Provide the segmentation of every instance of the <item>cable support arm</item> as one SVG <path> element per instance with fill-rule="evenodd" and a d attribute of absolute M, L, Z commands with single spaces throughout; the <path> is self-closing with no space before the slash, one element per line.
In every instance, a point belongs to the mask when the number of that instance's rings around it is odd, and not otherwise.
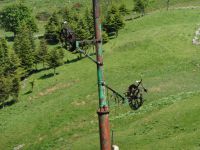
<path fill-rule="evenodd" d="M 111 91 L 122 99 L 123 103 L 127 100 L 127 98 L 123 96 L 118 92 L 104 83 L 101 84 L 107 88 L 107 89 Z"/>
<path fill-rule="evenodd" d="M 85 51 L 80 49 L 79 47 L 77 50 L 77 52 L 78 52 L 84 55 L 88 58 L 95 63 L 99 65 L 103 65 L 97 61 L 89 55 L 85 53 Z"/>
<path fill-rule="evenodd" d="M 96 40 L 85 40 L 81 41 L 76 41 L 76 46 L 77 50 L 76 51 L 84 55 L 98 65 L 103 65 L 95 59 L 90 56 L 91 55 L 86 54 L 86 52 L 84 50 L 80 49 L 79 44 L 82 43 L 87 42 L 85 41 L 89 42 L 93 42 Z"/>

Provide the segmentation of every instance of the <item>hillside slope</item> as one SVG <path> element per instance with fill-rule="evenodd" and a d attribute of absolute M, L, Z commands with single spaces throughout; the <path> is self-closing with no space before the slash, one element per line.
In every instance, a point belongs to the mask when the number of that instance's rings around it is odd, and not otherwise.
<path fill-rule="evenodd" d="M 82 7 L 90 7 L 91 3 L 92 5 L 92 0 L 83 0 L 85 1 L 77 0 L 57 0 L 53 1 L 49 0 L 25 0 L 24 3 L 32 9 L 34 13 L 40 12 L 43 11 L 53 12 L 54 11 L 58 8 L 60 8 L 64 6 L 70 6 L 74 4 L 75 3 L 80 3 L 84 6 Z M 197 0 L 170 0 L 170 5 L 171 7 L 184 6 L 189 6 L 194 5 L 192 6 L 200 5 L 200 2 Z M 149 9 L 151 10 L 160 9 L 166 7 L 166 2 L 168 1 L 158 0 L 150 0 L 149 3 Z M 105 1 L 101 1 L 102 6 L 103 5 L 106 5 L 107 3 L 111 4 L 116 2 L 117 4 L 124 3 L 129 9 L 133 9 L 133 0 L 120 1 L 118 0 L 108 0 L 107 2 Z M 13 1 L 9 0 L 1 0 L 0 3 L 0 9 L 10 4 L 14 3 Z"/>
<path fill-rule="evenodd" d="M 77 3 L 81 4 L 80 10 L 79 14 L 83 14 L 84 11 L 85 13 L 85 8 L 91 8 L 92 6 L 92 0 L 83 0 L 85 1 L 77 0 L 53 0 L 55 1 L 49 0 L 24 0 L 23 3 L 31 9 L 34 17 L 35 17 L 41 13 L 44 13 L 51 14 L 54 12 L 58 11 L 62 8 L 67 7 L 71 8 L 72 7 Z M 200 3 L 199 0 L 170 0 L 169 7 L 169 9 L 185 8 L 190 7 L 200 7 Z M 130 12 L 131 16 L 134 15 L 132 16 L 136 15 L 132 12 L 134 5 L 134 4 L 133 0 L 120 1 L 118 0 L 109 0 L 104 1 L 101 1 L 101 5 L 103 9 L 102 12 L 105 13 L 108 11 L 108 7 L 112 4 L 119 5 L 124 3 Z M 146 12 L 151 12 L 157 10 L 161 10 L 166 9 L 167 4 L 165 0 L 150 0 L 148 4 L 148 6 Z M 47 24 L 47 21 L 41 21 L 36 19 L 37 24 L 39 29 L 39 33 L 36 33 L 36 35 L 40 35 L 44 34 L 45 30 L 44 26 Z M 1 10 L 7 6 L 15 3 L 20 1 L 2 0 L 0 2 L 0 10 Z M 5 33 L 4 30 L 0 29 L 0 37 L 5 36 L 13 36 L 13 34 L 9 32 L 10 33 Z"/>
<path fill-rule="evenodd" d="M 200 92 L 200 70 L 199 66 L 200 54 L 199 47 L 193 46 L 191 42 L 195 31 L 200 21 L 199 10 L 191 9 L 186 10 L 176 10 L 156 12 L 139 19 L 128 22 L 125 28 L 121 30 L 118 38 L 112 40 L 106 45 L 104 45 L 105 74 L 106 82 L 122 93 L 126 90 L 127 86 L 142 76 L 144 81 L 144 85 L 150 90 L 146 97 L 146 101 L 141 109 L 135 112 L 131 110 L 127 105 L 122 105 L 118 106 L 111 102 L 111 111 L 110 115 L 111 123 L 111 129 L 113 129 L 115 134 L 115 142 L 119 145 L 121 150 L 144 149 L 200 149 L 200 143 L 199 139 L 200 133 L 199 127 L 200 121 L 198 115 L 200 112 L 200 104 L 199 100 Z M 0 110 L 0 149 L 7 150 L 20 146 L 28 150 L 34 150 L 38 149 L 43 150 L 64 150 L 68 149 L 77 150 L 93 150 L 99 148 L 98 125 L 96 111 L 98 106 L 96 80 L 96 66 L 87 59 L 83 59 L 80 61 L 73 61 L 58 68 L 58 75 L 51 77 L 52 69 L 35 74 L 22 83 L 22 91 L 20 96 L 21 100 L 17 104 Z M 36 78 L 36 83 L 33 94 L 28 92 L 30 88 L 29 82 Z M 66 52 L 68 59 L 76 59 L 76 57 Z"/>

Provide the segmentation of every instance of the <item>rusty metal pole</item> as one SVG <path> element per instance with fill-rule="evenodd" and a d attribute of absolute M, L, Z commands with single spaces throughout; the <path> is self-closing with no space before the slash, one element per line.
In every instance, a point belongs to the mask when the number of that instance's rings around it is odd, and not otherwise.
<path fill-rule="evenodd" d="M 103 70 L 103 59 L 102 40 L 102 31 L 100 13 L 100 0 L 93 0 L 93 15 L 94 19 L 95 35 L 96 56 L 97 62 L 97 71 L 98 85 L 99 103 L 98 115 L 99 121 L 99 128 L 100 140 L 100 144 L 101 150 L 111 150 L 110 128 L 109 123 L 109 111 L 108 104 L 106 100 L 104 83 Z"/>

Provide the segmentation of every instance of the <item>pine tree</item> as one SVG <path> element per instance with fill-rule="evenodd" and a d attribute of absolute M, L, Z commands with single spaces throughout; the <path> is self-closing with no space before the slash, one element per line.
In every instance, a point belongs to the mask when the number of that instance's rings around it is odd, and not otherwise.
<path fill-rule="evenodd" d="M 18 70 L 20 65 L 20 61 L 18 57 L 15 53 L 14 51 L 11 51 L 10 57 L 9 61 L 10 59 L 9 66 L 9 73 L 12 77 L 13 74 L 13 76 L 18 75 Z"/>
<path fill-rule="evenodd" d="M 36 49 L 33 54 L 34 58 L 35 71 L 36 69 L 37 71 L 37 66 L 41 61 L 40 60 L 39 53 L 39 49 Z"/>
<path fill-rule="evenodd" d="M 7 42 L 5 38 L 1 38 L 3 39 L 0 39 L 1 45 L 2 50 L 3 49 L 5 57 L 8 57 L 8 49 Z"/>
<path fill-rule="evenodd" d="M 56 68 L 61 65 L 62 65 L 62 60 L 60 55 L 57 49 L 52 49 L 54 50 L 51 50 L 48 56 L 47 62 L 49 66 L 49 67 L 54 69 L 54 76 L 56 73 Z"/>
<path fill-rule="evenodd" d="M 40 60 L 43 64 L 43 69 L 48 56 L 48 49 L 45 39 L 41 39 L 40 42 L 39 51 L 38 49 L 38 54 L 39 62 Z"/>
<path fill-rule="evenodd" d="M 84 18 L 87 25 L 87 28 L 90 34 L 90 38 L 94 38 L 94 26 L 93 13 L 91 9 L 91 11 L 88 9 L 86 9 Z"/>
<path fill-rule="evenodd" d="M 103 43 L 107 43 L 109 40 L 108 34 L 104 31 L 103 32 L 102 36 L 103 40 Z"/>
<path fill-rule="evenodd" d="M 47 25 L 45 27 L 45 38 L 49 43 L 56 44 L 59 42 L 59 37 L 60 29 L 61 29 L 57 13 L 53 13 L 49 20 Z"/>
<path fill-rule="evenodd" d="M 124 27 L 125 24 L 124 21 L 122 14 L 121 16 L 120 13 L 116 13 L 114 16 L 114 19 L 115 25 L 114 25 L 117 30 L 118 30 Z"/>
<path fill-rule="evenodd" d="M 119 13 L 119 11 L 116 6 L 112 6 L 110 10 L 109 10 L 105 20 L 103 24 L 104 29 L 110 37 L 112 35 L 116 35 L 118 34 L 118 30 L 122 28 L 123 27 L 125 23 L 124 22 L 123 16 Z"/>
<path fill-rule="evenodd" d="M 0 23 L 3 28 L 7 31 L 15 32 L 13 33 L 16 34 L 16 33 L 22 22 L 23 22 L 29 27 L 32 32 L 37 32 L 38 29 L 33 17 L 32 17 L 30 9 L 21 3 L 18 4 L 10 5 L 4 8 L 1 12 L 0 19 Z"/>
<path fill-rule="evenodd" d="M 10 95 L 11 96 L 16 100 L 17 100 L 19 92 L 19 83 L 18 70 L 19 64 L 20 66 L 19 60 L 15 53 L 12 50 L 9 54 L 9 52 L 6 40 L 5 39 L 1 39 L 0 42 L 0 80 L 0 103 L 3 104 L 4 104 L 5 101 L 9 99 Z"/>
<path fill-rule="evenodd" d="M 0 103 L 2 103 L 2 104 L 9 98 L 10 88 L 10 84 L 11 84 L 9 79 L 3 76 L 0 76 Z"/>
<path fill-rule="evenodd" d="M 75 30 L 81 26 L 78 24 L 78 23 L 80 19 L 81 18 L 79 14 L 76 13 L 78 12 L 72 12 L 71 15 L 72 15 L 72 19 L 71 20 L 67 22 L 67 27 L 71 28 L 73 31 L 77 31 Z"/>
<path fill-rule="evenodd" d="M 16 35 L 14 42 L 13 48 L 20 59 L 21 60 L 21 64 L 22 68 L 24 68 L 27 72 L 31 71 L 34 63 L 34 53 L 33 44 L 31 40 L 32 38 L 30 32 L 31 32 L 25 23 L 22 23 Z"/>
<path fill-rule="evenodd" d="M 18 101 L 19 94 L 20 88 L 20 81 L 18 77 L 16 75 L 12 80 L 10 92 L 12 97 L 13 97 L 14 101 Z"/>
<path fill-rule="evenodd" d="M 143 16 L 145 15 L 145 10 L 148 4 L 148 0 L 134 0 L 135 4 L 134 5 L 134 9 L 133 10 L 139 13 Z"/>
<path fill-rule="evenodd" d="M 59 54 L 59 58 L 60 58 L 62 63 L 63 63 L 64 55 L 65 57 L 64 51 L 62 47 L 59 47 L 58 50 Z"/>
<path fill-rule="evenodd" d="M 7 65 L 6 61 L 7 57 L 6 58 L 7 53 L 4 48 L 5 48 L 4 41 L 5 43 L 4 39 L 0 39 L 0 103 L 4 103 L 6 99 L 7 100 L 9 96 L 9 85 L 6 78 L 5 77 L 5 71 L 7 67 Z"/>
<path fill-rule="evenodd" d="M 33 53 L 36 49 L 36 46 L 33 33 L 32 30 L 31 32 L 29 28 L 29 38 L 32 50 L 33 50 Z"/>
<path fill-rule="evenodd" d="M 114 14 L 118 13 L 118 9 L 116 5 L 112 5 L 109 11 L 109 13 Z"/>
<path fill-rule="evenodd" d="M 80 18 L 78 22 L 78 25 L 76 29 L 75 28 L 75 32 L 77 36 L 79 39 L 79 40 L 83 40 L 91 38 L 90 37 L 89 29 L 87 25 L 85 20 L 82 18 Z"/>
<path fill-rule="evenodd" d="M 62 17 L 64 21 L 67 21 L 67 23 L 71 23 L 73 19 L 72 13 L 72 9 L 71 11 L 68 7 L 64 7 L 66 8 L 62 9 L 58 12 Z"/>
<path fill-rule="evenodd" d="M 9 59 L 9 55 L 7 43 L 5 39 L 3 38 L 1 39 L 0 40 L 0 64 L 2 68 L 1 70 L 2 70 L 3 75 L 7 75 L 9 74 L 8 67 L 9 69 L 9 64 L 10 60 Z"/>
<path fill-rule="evenodd" d="M 123 14 L 123 16 L 128 14 L 129 13 L 128 9 L 127 9 L 125 4 L 121 4 L 119 8 L 119 11 L 122 16 Z"/>
<path fill-rule="evenodd" d="M 13 97 L 14 101 L 18 101 L 19 92 L 20 88 L 20 81 L 19 70 L 18 72 L 20 64 L 20 63 L 19 59 L 13 50 L 10 55 L 9 71 L 10 75 L 11 84 L 10 91 L 10 95 Z"/>

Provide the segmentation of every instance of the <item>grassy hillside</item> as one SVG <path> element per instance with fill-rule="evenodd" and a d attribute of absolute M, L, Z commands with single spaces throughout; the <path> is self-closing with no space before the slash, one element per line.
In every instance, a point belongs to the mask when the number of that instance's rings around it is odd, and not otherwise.
<path fill-rule="evenodd" d="M 79 0 L 58 0 L 54 1 L 50 0 L 24 0 L 24 3 L 31 7 L 32 7 L 33 11 L 52 11 L 58 7 L 63 7 L 65 4 L 65 6 L 72 5 L 77 2 L 82 4 L 85 6 L 91 7 L 89 6 L 92 2 L 92 0 L 87 0 L 83 1 Z M 178 6 L 195 5 L 199 5 L 200 3 L 198 0 L 170 0 L 170 5 L 174 6 L 174 5 Z M 149 3 L 149 4 L 151 7 L 158 8 L 165 7 L 166 3 L 166 1 L 160 0 L 150 0 Z M 133 0 L 127 0 L 122 2 L 119 0 L 110 0 L 110 3 L 118 2 L 116 3 L 120 4 L 118 3 L 122 3 L 126 4 L 129 8 L 133 8 L 131 7 L 133 4 Z M 1 4 L 0 7 L 1 8 L 14 2 L 19 2 L 16 0 L 17 1 L 7 0 L 1 0 L 0 3 Z M 106 3 L 105 1 L 101 1 L 102 4 Z"/>
<path fill-rule="evenodd" d="M 64 6 L 69 6 L 73 5 L 73 4 L 78 2 L 84 5 L 85 6 L 89 5 L 90 1 L 88 0 L 84 1 L 78 0 L 58 0 L 54 1 L 50 0 L 25 0 L 24 3 L 32 9 L 34 13 L 40 12 L 41 11 L 45 11 L 52 12 L 59 8 L 62 8 Z M 4 1 L 0 1 L 0 8 L 1 8 L 10 4 L 14 3 L 13 1 L 7 0 L 2 0 Z M 16 0 L 15 2 L 17 2 Z"/>
<path fill-rule="evenodd" d="M 200 1 L 196 0 L 170 0 L 169 4 L 170 8 L 173 8 L 171 9 L 178 7 L 183 7 L 194 6 L 198 6 L 200 5 Z M 161 9 L 166 7 L 167 4 L 165 3 L 168 1 L 164 0 L 153 0 L 149 2 L 149 10 Z"/>
<path fill-rule="evenodd" d="M 83 0 L 85 1 L 77 0 L 55 0 L 57 1 L 49 0 L 25 0 L 22 2 L 32 10 L 33 16 L 38 16 L 36 15 L 42 12 L 46 12 L 50 14 L 61 9 L 62 8 L 67 7 L 71 8 L 75 3 L 79 3 L 82 4 L 80 15 L 81 14 L 83 13 L 85 8 L 90 8 L 92 5 L 92 0 Z M 172 9 L 182 7 L 186 7 L 191 6 L 196 7 L 200 6 L 200 4 L 199 0 L 170 0 L 170 8 Z M 133 9 L 134 4 L 133 0 L 119 1 L 121 0 L 112 0 L 108 1 L 101 1 L 101 6 L 104 8 L 103 11 L 105 13 L 110 5 L 115 3 L 115 4 L 119 5 L 123 3 L 127 6 L 126 7 L 130 10 L 130 13 Z M 166 8 L 166 1 L 160 0 L 150 0 L 148 5 L 147 12 L 149 12 L 157 10 L 161 10 Z M 17 0 L 13 1 L 9 0 L 1 0 L 0 3 L 0 10 L 9 5 L 20 1 Z M 44 26 L 46 23 L 46 21 L 40 21 L 36 20 L 40 32 L 35 34 L 39 34 L 39 35 L 44 33 Z M 5 33 L 3 29 L 2 31 L 0 28 L 0 37 L 3 36 L 12 36 L 12 33 Z M 109 2 L 109 6 L 108 4 Z"/>
<path fill-rule="evenodd" d="M 133 111 L 126 105 L 117 106 L 111 102 L 110 124 L 115 134 L 115 142 L 122 150 L 133 149 L 154 149 L 200 149 L 200 132 L 199 128 L 200 120 L 199 116 L 200 110 L 200 104 L 199 100 L 200 92 L 200 70 L 199 66 L 200 54 L 199 47 L 192 45 L 192 39 L 197 26 L 200 22 L 199 10 L 191 9 L 186 10 L 176 10 L 156 12 L 139 19 L 128 22 L 125 28 L 121 30 L 118 38 L 110 41 L 107 45 L 104 45 L 105 74 L 106 82 L 113 87 L 122 93 L 126 90 L 127 86 L 142 76 L 144 81 L 144 85 L 149 89 L 144 106 L 138 111 Z M 22 83 L 22 89 L 20 97 L 21 101 L 12 106 L 0 110 L 0 149 L 5 150 L 12 149 L 17 146 L 22 145 L 24 149 L 30 150 L 34 150 L 38 149 L 43 150 L 63 150 L 93 150 L 99 148 L 98 124 L 96 112 L 98 104 L 97 96 L 96 73 L 96 69 L 95 64 L 91 63 L 88 59 L 84 59 L 70 63 L 58 68 L 58 75 L 54 77 L 49 76 L 54 70 L 48 70 L 35 74 Z M 36 78 L 36 84 L 33 93 L 29 93 L 30 87 L 29 82 Z M 72 60 L 77 58 L 75 56 L 66 52 L 66 57 Z"/>
<path fill-rule="evenodd" d="M 61 8 L 65 6 L 71 6 L 75 3 L 79 3 L 83 4 L 83 7 L 91 7 L 90 5 L 92 4 L 92 0 L 83 0 L 85 1 L 77 0 L 55 0 L 57 1 L 49 0 L 24 0 L 24 3 L 32 9 L 35 15 L 38 12 L 45 11 L 52 12 L 59 8 Z M 194 5 L 192 6 L 200 5 L 200 2 L 197 0 L 170 0 L 170 6 L 174 7 L 175 6 L 189 6 Z M 155 9 L 153 10 L 166 7 L 166 1 L 160 0 L 150 0 L 149 3 L 149 8 L 150 10 Z M 121 0 L 109 0 L 110 4 L 117 2 L 117 4 L 119 4 L 124 3 L 129 9 L 133 9 L 133 0 L 119 1 Z M 0 3 L 0 9 L 15 2 L 19 2 L 16 0 L 15 1 L 9 0 L 1 0 Z M 102 6 L 108 4 L 104 1 L 101 1 Z"/>

